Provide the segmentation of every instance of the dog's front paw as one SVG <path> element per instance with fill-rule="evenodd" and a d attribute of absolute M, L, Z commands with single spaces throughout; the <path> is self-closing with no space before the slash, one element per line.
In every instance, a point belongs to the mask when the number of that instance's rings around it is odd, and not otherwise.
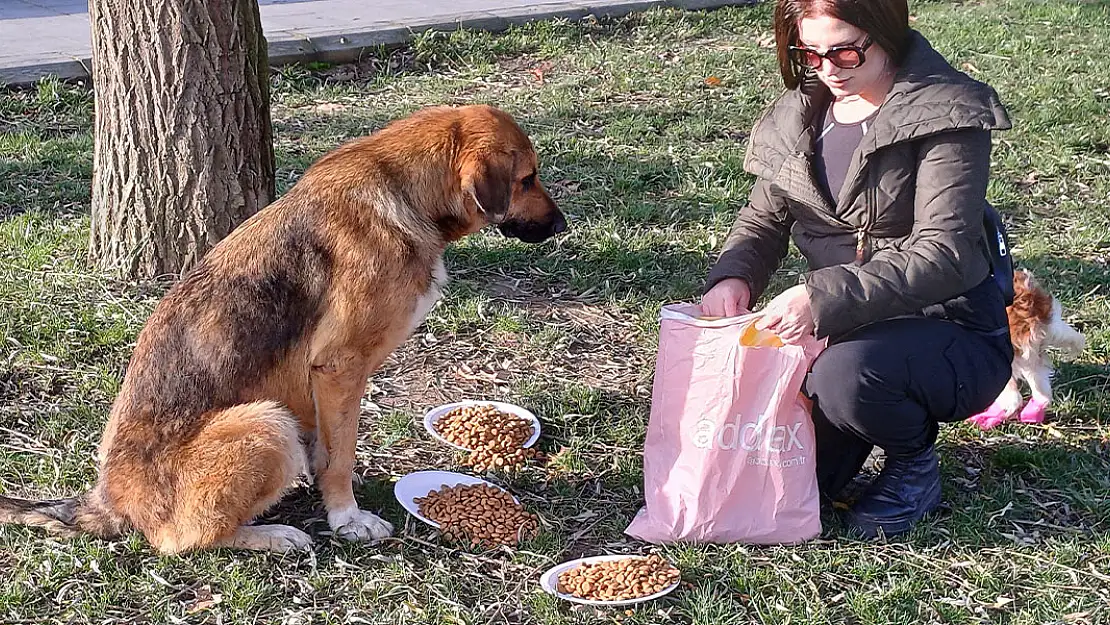
<path fill-rule="evenodd" d="M 1004 416 L 1004 420 L 1014 419 L 1018 414 L 1023 405 L 1024 401 L 1020 393 L 1014 393 L 1004 392 L 995 402 L 992 406 L 1001 412 Z"/>
<path fill-rule="evenodd" d="M 393 527 L 390 523 L 371 513 L 361 510 L 355 507 L 328 513 L 328 522 L 335 535 L 342 539 L 350 541 L 374 541 L 389 537 L 393 532 Z"/>
<path fill-rule="evenodd" d="M 968 420 L 976 425 L 983 430 L 993 429 L 1007 420 L 1008 416 L 1005 410 L 996 403 L 995 403 L 982 412 L 971 417 Z"/>

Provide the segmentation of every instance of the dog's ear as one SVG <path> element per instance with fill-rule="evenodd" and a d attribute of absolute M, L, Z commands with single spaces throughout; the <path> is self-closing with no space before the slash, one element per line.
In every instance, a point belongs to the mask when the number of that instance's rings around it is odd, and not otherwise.
<path fill-rule="evenodd" d="M 462 189 L 474 199 L 479 210 L 490 223 L 501 223 L 505 219 L 511 202 L 513 175 L 516 157 L 515 153 L 494 153 L 484 158 L 473 161 L 468 171 L 463 174 Z"/>

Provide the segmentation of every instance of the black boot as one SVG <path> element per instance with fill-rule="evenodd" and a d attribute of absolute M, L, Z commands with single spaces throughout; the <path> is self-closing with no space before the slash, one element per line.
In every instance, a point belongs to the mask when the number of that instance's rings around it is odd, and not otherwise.
<path fill-rule="evenodd" d="M 876 538 L 881 531 L 888 538 L 907 532 L 921 519 L 939 506 L 941 498 L 939 460 L 934 445 L 913 455 L 888 455 L 883 468 L 874 481 L 846 514 L 849 527 L 869 538 Z"/>

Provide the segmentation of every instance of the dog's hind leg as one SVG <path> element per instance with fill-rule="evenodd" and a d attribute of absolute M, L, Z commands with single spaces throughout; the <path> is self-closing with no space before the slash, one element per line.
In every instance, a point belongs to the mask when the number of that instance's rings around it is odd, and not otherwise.
<path fill-rule="evenodd" d="M 172 467 L 174 488 L 168 513 L 156 518 L 136 519 L 136 524 L 156 549 L 164 554 L 221 546 L 282 551 L 309 547 L 311 540 L 308 535 L 294 528 L 280 525 L 250 526 L 245 525 L 277 502 L 305 468 L 305 454 L 299 438 L 297 419 L 287 410 L 274 402 L 260 402 L 231 407 L 210 416 L 198 435 L 164 459 L 165 466 Z"/>
<path fill-rule="evenodd" d="M 1021 411 L 1019 418 L 1020 422 L 1030 424 L 1042 423 L 1046 414 L 1046 410 L 1052 398 L 1051 380 L 1052 370 L 1048 365 L 1042 362 L 1029 370 L 1022 371 L 1023 376 L 1030 386 L 1032 395 L 1031 399 Z"/>
<path fill-rule="evenodd" d="M 285 552 L 310 549 L 312 542 L 311 537 L 301 530 L 285 525 L 272 524 L 253 526 L 248 525 L 240 526 L 231 536 L 221 540 L 217 545 L 231 548 L 279 552 Z"/>

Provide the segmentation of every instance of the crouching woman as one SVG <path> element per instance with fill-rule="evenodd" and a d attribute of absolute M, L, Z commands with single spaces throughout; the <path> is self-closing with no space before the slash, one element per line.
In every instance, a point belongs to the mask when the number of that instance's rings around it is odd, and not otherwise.
<path fill-rule="evenodd" d="M 791 237 L 810 266 L 800 282 L 766 304 L 760 324 L 789 341 L 810 333 L 830 341 L 809 372 L 803 391 L 813 400 L 819 483 L 824 496 L 835 499 L 859 471 L 874 445 L 886 451 L 883 471 L 846 512 L 848 525 L 867 536 L 902 534 L 941 503 L 941 489 L 936 442 L 939 423 L 960 421 L 987 407 L 1009 380 L 1012 355 L 1002 290 L 992 276 L 984 220 L 992 131 L 1011 126 L 994 90 L 952 68 L 921 34 L 909 28 L 906 0 L 778 0 L 774 20 L 779 63 L 786 91 L 770 105 L 752 132 L 744 169 L 757 177 L 748 204 L 741 209 L 717 263 L 710 271 L 702 304 L 707 315 L 731 316 L 747 310 L 760 296 L 785 255 Z"/>

